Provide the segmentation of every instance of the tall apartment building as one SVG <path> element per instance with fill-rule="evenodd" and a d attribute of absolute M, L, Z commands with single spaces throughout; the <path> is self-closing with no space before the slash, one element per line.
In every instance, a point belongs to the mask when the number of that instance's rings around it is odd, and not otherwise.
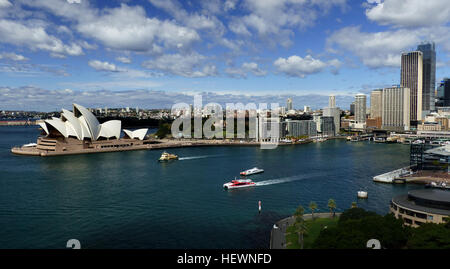
<path fill-rule="evenodd" d="M 288 120 L 286 121 L 287 129 L 287 136 L 297 137 L 304 136 L 315 136 L 317 135 L 317 131 L 316 124 L 313 120 Z"/>
<path fill-rule="evenodd" d="M 328 107 L 332 108 L 336 107 L 335 102 L 335 97 L 334 95 L 330 95 L 329 98 L 329 105 Z"/>
<path fill-rule="evenodd" d="M 412 121 L 413 125 L 417 125 L 417 121 L 422 120 L 423 100 L 423 54 L 421 51 L 412 51 L 414 52 L 403 53 L 401 57 L 401 74 L 400 87 L 410 88 L 410 120 Z"/>
<path fill-rule="evenodd" d="M 375 119 L 376 118 L 381 118 L 382 110 L 382 94 L 383 90 L 381 89 L 376 89 L 371 92 L 370 99 L 370 117 Z"/>
<path fill-rule="evenodd" d="M 336 135 L 336 133 L 338 133 L 340 129 L 340 110 L 339 108 L 335 106 L 335 97 L 334 95 L 330 95 L 329 98 L 329 107 L 324 108 L 323 111 L 323 116 L 329 117 L 333 117 L 335 128 L 334 126 L 335 133 L 332 135 Z"/>
<path fill-rule="evenodd" d="M 411 105 L 410 104 L 411 98 L 410 89 L 403 87 L 392 87 L 383 89 L 382 94 L 382 128 L 387 130 L 396 131 L 402 131 L 409 130 L 410 126 Z"/>
<path fill-rule="evenodd" d="M 436 71 L 436 55 L 435 46 L 434 42 L 426 42 L 418 45 L 417 50 L 423 52 L 423 77 L 422 84 L 423 84 L 422 88 L 423 92 L 422 97 L 422 111 L 431 111 L 435 110 L 435 97 Z"/>
<path fill-rule="evenodd" d="M 293 99 L 289 98 L 287 100 L 287 111 L 289 111 L 293 109 L 293 105 L 292 100 Z"/>
<path fill-rule="evenodd" d="M 365 123 L 366 121 L 366 95 L 361 93 L 355 96 L 355 117 L 356 123 Z"/>
<path fill-rule="evenodd" d="M 325 136 L 334 136 L 335 134 L 335 129 L 334 118 L 332 117 L 327 116 L 323 116 L 321 117 L 320 118 L 320 123 L 321 127 L 320 127 L 322 135 Z"/>

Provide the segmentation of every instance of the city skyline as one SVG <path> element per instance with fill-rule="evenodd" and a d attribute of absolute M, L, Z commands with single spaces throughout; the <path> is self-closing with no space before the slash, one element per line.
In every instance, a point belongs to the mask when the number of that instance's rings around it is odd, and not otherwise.
<path fill-rule="evenodd" d="M 402 52 L 415 50 L 422 41 L 436 42 L 436 82 L 450 74 L 449 63 L 448 5 L 443 1 L 430 1 L 425 5 L 420 1 L 409 0 L 399 4 L 389 0 L 351 2 L 346 0 L 324 1 L 231 1 L 185 2 L 152 0 L 138 3 L 113 1 L 105 3 L 92 3 L 85 1 L 13 1 L 1 0 L 0 5 L 0 79 L 0 105 L 4 109 L 23 109 L 49 111 L 78 102 L 90 107 L 138 106 L 144 108 L 167 108 L 175 100 L 184 100 L 203 93 L 220 102 L 253 102 L 278 98 L 281 105 L 290 95 L 297 110 L 306 105 L 315 109 L 325 107 L 330 94 L 336 95 L 336 105 L 342 108 L 348 107 L 356 93 L 369 94 L 371 90 L 399 84 L 400 57 Z M 408 16 L 418 7 L 423 11 L 420 16 Z M 124 104 L 124 95 L 128 97 L 128 104 Z"/>

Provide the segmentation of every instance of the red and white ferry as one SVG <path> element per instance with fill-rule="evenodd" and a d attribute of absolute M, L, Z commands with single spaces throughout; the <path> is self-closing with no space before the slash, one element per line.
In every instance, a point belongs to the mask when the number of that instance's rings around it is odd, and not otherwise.
<path fill-rule="evenodd" d="M 257 185 L 250 179 L 235 179 L 230 182 L 226 183 L 223 185 L 224 189 L 229 189 L 242 188 L 254 186 Z"/>

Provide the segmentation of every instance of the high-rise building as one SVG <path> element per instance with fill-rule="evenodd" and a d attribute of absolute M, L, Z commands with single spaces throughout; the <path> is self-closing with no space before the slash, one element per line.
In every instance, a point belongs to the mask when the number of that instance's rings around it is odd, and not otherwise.
<path fill-rule="evenodd" d="M 423 52 L 423 79 L 422 84 L 423 84 L 422 88 L 423 92 L 422 97 L 422 111 L 431 111 L 435 110 L 435 99 L 434 95 L 436 76 L 436 55 L 435 46 L 434 42 L 426 42 L 419 45 L 418 46 L 417 50 Z"/>
<path fill-rule="evenodd" d="M 316 123 L 312 120 L 288 120 L 286 121 L 287 127 L 287 135 L 290 136 L 294 137 L 307 136 L 316 136 L 317 134 Z"/>
<path fill-rule="evenodd" d="M 410 119 L 412 121 L 413 125 L 417 125 L 417 121 L 420 121 L 422 118 L 423 80 L 423 53 L 420 51 L 412 51 L 414 52 L 403 53 L 401 57 L 401 74 L 400 87 L 410 88 L 410 114 L 411 112 Z"/>
<path fill-rule="evenodd" d="M 327 107 L 334 108 L 336 106 L 335 103 L 335 97 L 334 95 L 330 95 L 329 98 L 329 106 Z"/>
<path fill-rule="evenodd" d="M 361 93 L 355 96 L 355 117 L 356 123 L 365 123 L 366 121 L 366 95 Z"/>
<path fill-rule="evenodd" d="M 287 111 L 293 110 L 293 105 L 292 100 L 293 99 L 289 98 L 287 100 Z"/>
<path fill-rule="evenodd" d="M 355 114 L 355 102 L 352 102 L 350 105 L 350 114 L 353 115 Z"/>
<path fill-rule="evenodd" d="M 320 117 L 321 132 L 323 136 L 334 136 L 335 134 L 335 129 L 334 118 L 332 117 L 327 116 L 324 116 Z"/>
<path fill-rule="evenodd" d="M 437 96 L 438 102 L 437 100 L 436 106 L 442 107 L 445 106 L 445 107 L 450 106 L 450 78 L 444 78 L 439 84 L 437 88 Z"/>
<path fill-rule="evenodd" d="M 304 112 L 306 113 L 310 113 L 311 111 L 311 110 L 310 106 L 304 106 Z"/>
<path fill-rule="evenodd" d="M 392 87 L 383 89 L 382 96 L 382 128 L 388 130 L 396 131 L 400 131 L 409 130 L 410 126 L 410 108 L 411 110 L 410 101 L 411 101 L 410 94 L 410 89 L 403 87 Z"/>
<path fill-rule="evenodd" d="M 330 95 L 329 98 L 329 107 L 324 108 L 323 111 L 323 116 L 329 117 L 333 117 L 335 127 L 334 129 L 335 133 L 332 135 L 335 135 L 340 129 L 340 110 L 339 108 L 335 106 L 335 97 L 334 95 Z"/>
<path fill-rule="evenodd" d="M 381 118 L 382 110 L 382 89 L 376 89 L 371 92 L 370 99 L 370 117 L 374 119 L 377 118 Z"/>

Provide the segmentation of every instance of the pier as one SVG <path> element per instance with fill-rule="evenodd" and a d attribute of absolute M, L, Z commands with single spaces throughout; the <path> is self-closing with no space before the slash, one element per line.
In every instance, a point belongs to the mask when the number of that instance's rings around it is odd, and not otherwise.
<path fill-rule="evenodd" d="M 393 183 L 397 181 L 402 181 L 403 183 L 407 181 L 402 177 L 408 176 L 413 174 L 413 171 L 411 170 L 411 166 L 408 166 L 392 171 L 379 175 L 373 177 L 373 181 L 377 182 L 388 183 Z"/>

